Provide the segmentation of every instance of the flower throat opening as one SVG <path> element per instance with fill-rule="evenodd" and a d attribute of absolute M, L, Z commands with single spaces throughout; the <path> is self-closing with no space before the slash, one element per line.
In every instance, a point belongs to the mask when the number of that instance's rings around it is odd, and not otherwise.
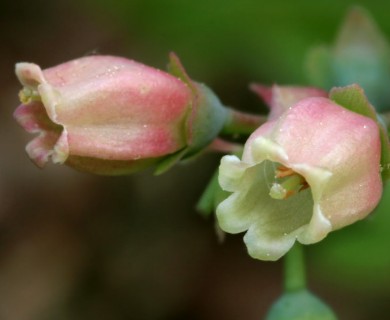
<path fill-rule="evenodd" d="M 305 189 L 309 188 L 308 184 L 304 177 L 300 175 L 291 169 L 286 167 L 280 164 L 275 171 L 275 181 L 272 185 L 269 194 L 273 199 L 281 200 L 286 199 L 292 196 Z"/>

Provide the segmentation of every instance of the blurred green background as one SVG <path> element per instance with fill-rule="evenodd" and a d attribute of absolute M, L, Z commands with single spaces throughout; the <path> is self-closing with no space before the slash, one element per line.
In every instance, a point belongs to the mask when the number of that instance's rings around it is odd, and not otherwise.
<path fill-rule="evenodd" d="M 157 178 L 149 171 L 126 177 L 100 177 L 77 172 L 65 167 L 50 165 L 41 171 L 28 160 L 23 147 L 31 137 L 15 124 L 11 114 L 18 104 L 17 93 L 20 88 L 14 75 L 14 63 L 20 61 L 35 62 L 45 68 L 78 57 L 94 53 L 125 56 L 164 70 L 170 50 L 177 53 L 192 78 L 206 83 L 215 90 L 225 104 L 253 112 L 266 111 L 265 106 L 247 89 L 250 82 L 308 85 L 303 66 L 307 50 L 315 45 L 332 42 L 349 6 L 358 3 L 370 11 L 385 34 L 390 37 L 390 5 L 382 1 L 358 1 L 336 0 L 320 1 L 298 0 L 293 1 L 167 0 L 148 1 L 144 0 L 15 1 L 3 0 L 0 4 L 0 147 L 0 320 L 114 319 L 159 320 L 262 319 L 268 308 L 281 292 L 281 262 L 269 263 L 253 260 L 246 254 L 241 235 L 229 236 L 223 244 L 219 244 L 214 232 L 214 221 L 201 218 L 194 209 L 197 200 L 219 161 L 219 156 L 207 155 L 195 162 L 180 166 Z M 371 319 L 386 319 L 390 313 L 390 195 L 388 191 L 378 210 L 366 220 L 331 235 L 323 242 L 308 248 L 309 287 L 334 308 L 340 319 L 366 320 Z"/>

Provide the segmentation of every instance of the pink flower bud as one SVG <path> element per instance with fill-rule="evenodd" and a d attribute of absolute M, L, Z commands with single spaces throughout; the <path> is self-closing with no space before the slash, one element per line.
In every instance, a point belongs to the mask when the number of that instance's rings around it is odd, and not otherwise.
<path fill-rule="evenodd" d="M 242 161 L 235 156 L 226 156 L 222 158 L 219 179 L 223 189 L 233 193 L 217 207 L 218 222 L 224 231 L 232 233 L 247 231 L 244 240 L 251 256 L 264 260 L 276 260 L 286 253 L 292 246 L 296 239 L 303 244 L 310 244 L 322 240 L 329 232 L 346 226 L 367 216 L 376 206 L 381 198 L 382 184 L 380 173 L 381 144 L 378 125 L 374 120 L 346 109 L 326 98 L 315 97 L 303 99 L 290 108 L 280 117 L 261 126 L 249 138 L 245 145 Z"/>
<path fill-rule="evenodd" d="M 264 102 L 268 105 L 270 109 L 270 113 L 268 117 L 269 120 L 273 120 L 277 118 L 290 107 L 301 100 L 305 98 L 312 97 L 327 97 L 328 95 L 326 91 L 317 88 L 311 87 L 288 86 L 284 86 L 274 85 L 270 87 L 259 84 L 251 84 L 251 89 L 261 97 Z"/>
<path fill-rule="evenodd" d="M 164 72 L 124 58 L 109 56 L 90 56 L 71 61 L 42 71 L 39 66 L 31 63 L 17 63 L 16 73 L 24 88 L 20 94 L 22 103 L 15 112 L 15 119 L 29 132 L 38 133 L 37 137 L 27 145 L 26 149 L 30 157 L 38 166 L 43 167 L 50 158 L 56 163 L 66 163 L 81 170 L 104 174 L 119 174 L 133 172 L 160 161 L 188 149 L 195 134 L 192 129 L 197 118 L 193 110 L 200 107 L 198 101 L 203 101 L 203 109 L 209 108 L 208 99 L 212 94 L 198 84 L 193 84 L 195 90 L 182 80 Z M 212 138 L 201 141 L 206 145 Z"/>

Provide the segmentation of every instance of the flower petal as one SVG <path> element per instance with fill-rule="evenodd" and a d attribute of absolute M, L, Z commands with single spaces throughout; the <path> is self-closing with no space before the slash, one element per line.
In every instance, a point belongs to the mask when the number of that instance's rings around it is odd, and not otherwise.
<path fill-rule="evenodd" d="M 219 182 L 223 190 L 230 192 L 236 191 L 239 187 L 241 179 L 245 171 L 249 167 L 245 163 L 241 162 L 239 158 L 236 156 L 227 155 L 227 156 L 222 157 L 220 166 L 219 171 Z"/>
<path fill-rule="evenodd" d="M 54 123 L 50 120 L 42 103 L 37 101 L 34 101 L 27 104 L 20 105 L 14 112 L 14 117 L 17 121 L 27 132 L 40 134 L 26 146 L 26 150 L 30 158 L 40 167 L 44 166 L 52 155 L 58 138 L 60 137 L 62 128 Z"/>
<path fill-rule="evenodd" d="M 313 209 L 313 214 L 311 219 L 308 225 L 304 226 L 301 231 L 297 233 L 297 240 L 303 244 L 312 244 L 320 241 L 326 237 L 328 233 L 332 231 L 332 225 L 330 221 L 324 216 L 318 203 L 315 203 Z"/>
<path fill-rule="evenodd" d="M 38 167 L 42 168 L 48 161 L 50 157 L 53 153 L 53 149 L 59 137 L 59 134 L 54 132 L 42 132 L 40 135 L 27 144 L 26 149 L 28 155 L 35 163 Z"/>
<path fill-rule="evenodd" d="M 292 233 L 280 235 L 279 233 L 272 233 L 269 229 L 264 226 L 255 224 L 251 226 L 247 232 L 244 237 L 244 241 L 247 247 L 249 255 L 256 259 L 267 261 L 273 261 L 277 260 L 287 253 L 294 244 L 296 239 L 296 234 L 299 233 L 299 229 Z"/>
<path fill-rule="evenodd" d="M 270 108 L 269 120 L 274 120 L 281 116 L 287 110 L 302 99 L 310 97 L 327 97 L 328 95 L 326 91 L 317 88 L 311 87 L 288 86 L 284 86 L 274 85 L 270 87 L 258 84 L 251 84 L 251 90 L 258 94 Z"/>
<path fill-rule="evenodd" d="M 27 132 L 34 133 L 40 132 L 44 130 L 49 131 L 60 131 L 61 127 L 53 123 L 48 116 L 42 102 L 34 101 L 27 104 L 21 104 L 15 111 L 13 115 L 15 119 Z"/>
<path fill-rule="evenodd" d="M 66 126 L 67 136 L 67 140 L 69 144 L 69 151 L 72 155 L 81 156 L 111 160 L 137 160 L 143 158 L 155 158 L 176 152 L 182 145 L 178 144 L 175 136 L 164 123 L 157 125 L 152 125 L 134 124 L 130 126 L 124 125 L 91 125 L 82 127 L 78 126 Z"/>
<path fill-rule="evenodd" d="M 264 160 L 272 160 L 273 162 L 286 163 L 288 162 L 288 156 L 284 149 L 278 144 L 269 139 L 260 136 L 253 141 L 251 149 L 252 151 L 252 158 L 255 163 L 258 163 Z"/>
<path fill-rule="evenodd" d="M 284 200 L 277 200 L 270 197 L 269 194 L 274 176 L 275 169 L 274 164 L 267 160 L 257 165 L 247 168 L 242 176 L 238 190 L 231 195 L 218 206 L 217 211 L 218 222 L 223 230 L 230 233 L 236 233 L 244 231 L 254 224 L 261 226 L 280 236 L 290 233 L 304 225 L 309 223 L 312 213 L 313 202 L 311 193 L 309 189 L 303 191 L 294 196 Z"/>
<path fill-rule="evenodd" d="M 250 136 L 245 145 L 241 163 L 233 157 L 235 169 L 245 163 L 246 169 L 238 170 L 239 174 L 225 183 L 233 193 L 217 207 L 218 222 L 224 231 L 234 233 L 248 230 L 244 238 L 250 255 L 263 260 L 276 260 L 289 250 L 296 239 L 303 244 L 312 244 L 325 238 L 329 232 L 353 223 L 369 214 L 379 202 L 382 190 L 382 185 L 379 168 L 381 144 L 378 125 L 372 119 L 350 111 L 325 98 L 313 97 L 302 100 L 282 114 L 277 120 L 269 121 L 258 129 Z M 270 194 L 271 186 L 290 185 L 296 181 L 291 178 L 299 176 L 303 177 L 294 191 L 281 197 Z M 286 168 L 286 176 L 276 174 L 281 165 Z M 228 177 L 229 165 L 219 173 Z"/>
<path fill-rule="evenodd" d="M 325 217 L 321 209 L 320 203 L 323 197 L 323 192 L 333 175 L 330 171 L 320 168 L 304 164 L 291 165 L 292 169 L 303 176 L 310 186 L 314 204 L 312 216 L 309 224 L 304 227 L 298 237 L 299 242 L 306 244 L 311 244 L 322 240 L 333 229 L 330 220 Z"/>
<path fill-rule="evenodd" d="M 22 84 L 24 86 L 31 88 L 36 88 L 40 83 L 44 83 L 45 81 L 41 68 L 37 65 L 32 63 L 17 63 L 15 68 L 15 72 L 19 80 Z"/>

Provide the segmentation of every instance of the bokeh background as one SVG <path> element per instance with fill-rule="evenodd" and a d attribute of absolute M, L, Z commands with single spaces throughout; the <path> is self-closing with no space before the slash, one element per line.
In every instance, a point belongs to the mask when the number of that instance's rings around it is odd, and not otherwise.
<path fill-rule="evenodd" d="M 180 56 L 190 75 L 212 87 L 226 105 L 253 112 L 265 112 L 265 106 L 247 89 L 250 82 L 308 85 L 303 66 L 307 50 L 315 45 L 332 42 L 349 7 L 354 4 L 360 4 L 370 11 L 385 34 L 390 37 L 390 5 L 383 1 L 311 0 L 282 1 L 182 0 L 104 0 L 52 1 L 2 0 L 0 6 L 0 320 L 120 320 L 124 319 L 157 320 L 262 319 L 282 289 L 282 264 L 256 261 L 246 254 L 241 235 L 230 236 L 220 245 L 214 231 L 214 221 L 200 216 L 195 209 L 196 202 L 219 162 L 219 155 L 206 155 L 194 162 L 178 166 L 166 174 L 156 177 L 149 171 L 125 177 L 100 177 L 74 171 L 66 167 L 50 165 L 42 171 L 36 168 L 25 155 L 24 146 L 31 137 L 15 124 L 11 115 L 18 103 L 17 93 L 20 88 L 14 75 L 14 63 L 20 61 L 36 62 L 45 68 L 78 57 L 95 53 L 125 56 L 164 70 L 169 52 L 174 51 Z M 321 243 L 307 248 L 309 287 L 332 306 L 341 319 L 361 320 L 387 319 L 390 313 L 390 193 L 387 192 L 377 211 L 368 219 L 331 235 Z"/>

